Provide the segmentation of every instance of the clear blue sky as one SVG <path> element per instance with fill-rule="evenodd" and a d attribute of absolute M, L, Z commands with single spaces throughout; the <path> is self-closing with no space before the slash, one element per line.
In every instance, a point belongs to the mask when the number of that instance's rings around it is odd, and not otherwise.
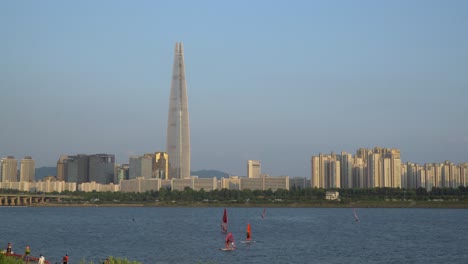
<path fill-rule="evenodd" d="M 322 153 L 347 151 L 354 154 L 359 147 L 388 147 L 401 149 L 403 162 L 468 162 L 468 1 L 374 1 L 54 1 L 5 1 L 0 1 L 0 156 L 14 155 L 18 160 L 30 154 L 39 166 L 55 166 L 60 154 L 77 154 L 112 153 L 119 163 L 128 163 L 129 156 L 165 150 L 166 127 L 174 44 L 179 40 L 184 42 L 191 130 L 192 170 L 214 169 L 245 176 L 247 159 L 260 159 L 263 172 L 271 175 L 310 176 L 310 157 Z"/>

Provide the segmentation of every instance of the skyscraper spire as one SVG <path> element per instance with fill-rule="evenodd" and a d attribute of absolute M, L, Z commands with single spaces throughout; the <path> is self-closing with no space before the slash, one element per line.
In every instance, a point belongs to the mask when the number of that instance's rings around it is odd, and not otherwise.
<path fill-rule="evenodd" d="M 183 49 L 183 45 L 181 42 L 175 44 L 175 49 L 173 69 L 168 116 L 167 139 L 167 150 L 169 165 L 169 178 L 190 178 L 190 133 L 189 124 L 188 103 L 185 73 L 184 56 Z"/>

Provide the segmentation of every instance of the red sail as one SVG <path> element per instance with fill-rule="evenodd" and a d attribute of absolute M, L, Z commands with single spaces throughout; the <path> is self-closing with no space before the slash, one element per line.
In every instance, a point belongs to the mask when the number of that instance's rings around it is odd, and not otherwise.
<path fill-rule="evenodd" d="M 224 211 L 223 218 L 222 219 L 223 223 L 227 223 L 228 221 L 227 216 L 227 212 L 225 208 Z"/>
<path fill-rule="evenodd" d="M 224 212 L 221 225 L 221 231 L 224 233 L 226 233 L 228 229 L 228 222 L 227 215 L 227 211 L 228 210 L 224 209 Z"/>

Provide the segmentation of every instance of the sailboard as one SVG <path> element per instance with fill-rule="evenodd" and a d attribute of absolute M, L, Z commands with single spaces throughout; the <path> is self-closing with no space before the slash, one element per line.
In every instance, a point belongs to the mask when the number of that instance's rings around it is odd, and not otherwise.
<path fill-rule="evenodd" d="M 221 231 L 224 233 L 226 233 L 228 229 L 228 220 L 226 207 L 225 209 L 224 207 L 224 211 L 221 224 Z"/>
<path fill-rule="evenodd" d="M 226 251 L 232 251 L 236 249 L 234 248 L 219 248 L 219 250 Z"/>
<path fill-rule="evenodd" d="M 251 231 L 251 227 L 250 223 L 247 224 L 246 235 L 246 239 L 245 241 L 241 241 L 241 243 L 250 244 L 250 243 L 254 243 L 256 242 L 252 240 Z"/>
<path fill-rule="evenodd" d="M 263 211 L 261 215 L 262 219 L 264 219 L 266 215 L 266 208 L 263 208 Z"/>
<path fill-rule="evenodd" d="M 353 212 L 354 216 L 356 222 L 359 222 L 359 219 L 356 212 L 355 208 L 353 208 Z"/>

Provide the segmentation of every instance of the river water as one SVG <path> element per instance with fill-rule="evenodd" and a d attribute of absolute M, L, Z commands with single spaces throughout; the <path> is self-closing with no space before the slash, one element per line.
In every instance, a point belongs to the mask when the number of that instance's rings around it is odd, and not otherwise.
<path fill-rule="evenodd" d="M 23 252 L 25 246 L 30 245 L 33 257 L 42 254 L 52 263 L 59 262 L 64 254 L 68 254 L 72 264 L 85 260 L 98 263 L 108 256 L 122 257 L 148 264 L 165 263 L 389 263 L 468 263 L 468 209 L 396 209 L 356 208 L 360 221 L 355 222 L 352 209 L 346 208 L 266 208 L 266 218 L 260 217 L 264 208 L 228 208 L 229 228 L 236 240 L 237 251 L 219 251 L 224 245 L 224 235 L 219 231 L 223 208 L 93 207 L 0 207 L 0 247 L 5 248 L 8 242 L 13 242 L 13 252 Z M 239 242 L 245 239 L 247 222 L 251 224 L 253 242 L 250 246 Z"/>

